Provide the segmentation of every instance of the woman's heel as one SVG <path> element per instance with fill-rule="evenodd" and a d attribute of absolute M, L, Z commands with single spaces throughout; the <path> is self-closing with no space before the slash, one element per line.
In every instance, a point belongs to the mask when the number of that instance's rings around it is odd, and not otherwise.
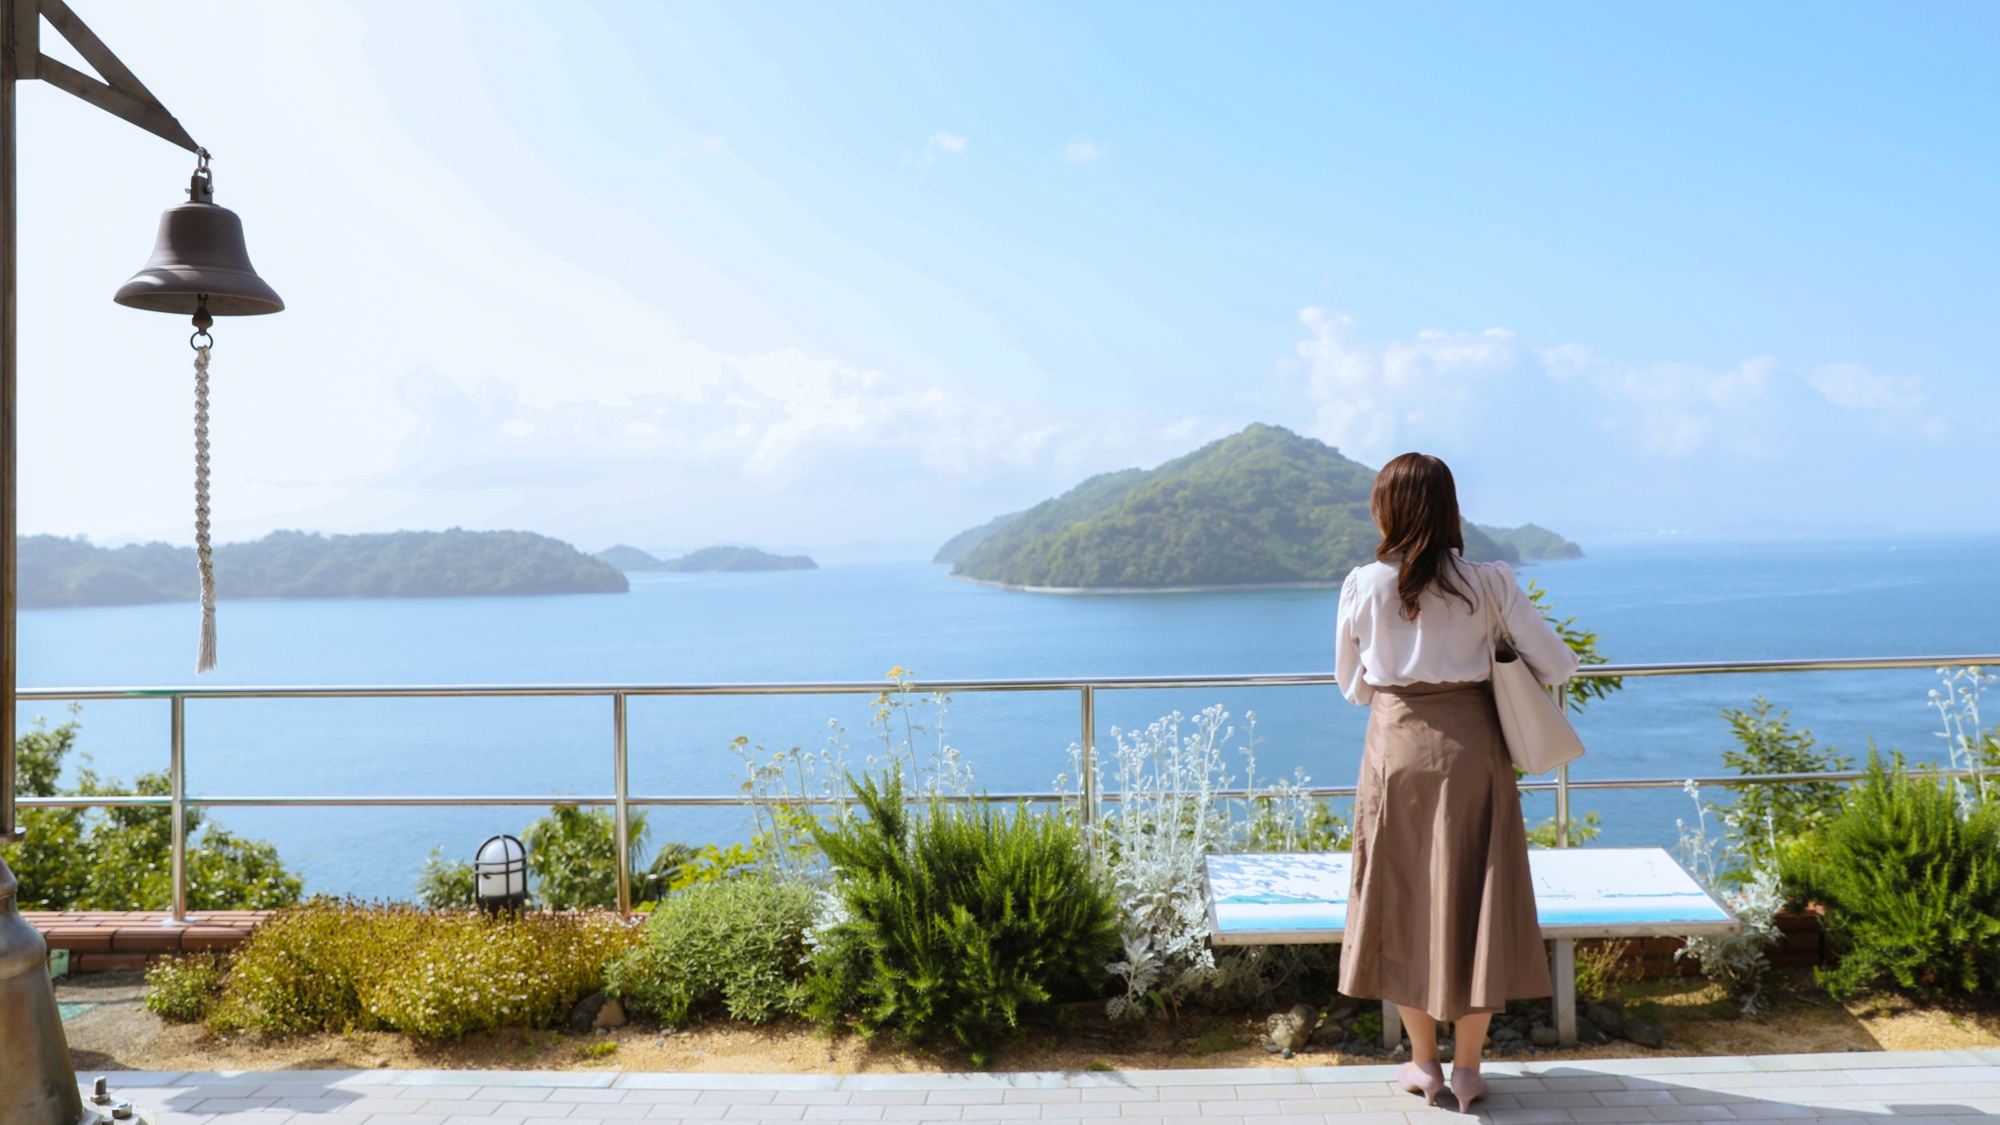
<path fill-rule="evenodd" d="M 1441 1064 L 1437 1062 L 1412 1062 L 1405 1065 L 1397 1080 L 1399 1088 L 1406 1092 L 1424 1095 L 1426 1105 L 1435 1105 L 1437 1097 L 1445 1085 Z"/>
<path fill-rule="evenodd" d="M 1469 1112 L 1473 1102 L 1489 1094 L 1489 1086 L 1481 1074 L 1476 1070 L 1464 1069 L 1454 1066 L 1451 1078 L 1451 1088 L 1458 1101 L 1460 1112 Z"/>

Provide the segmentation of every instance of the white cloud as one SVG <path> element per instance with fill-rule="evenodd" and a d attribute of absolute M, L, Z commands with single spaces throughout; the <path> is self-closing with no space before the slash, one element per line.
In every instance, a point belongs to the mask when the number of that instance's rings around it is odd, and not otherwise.
<path fill-rule="evenodd" d="M 1108 156 L 1108 149 L 1090 140 L 1080 138 L 1069 142 L 1065 147 L 1065 156 L 1070 163 L 1079 164 L 1094 162 Z"/>
<path fill-rule="evenodd" d="M 1487 482 L 1468 507 L 1496 514 L 1512 505 L 1516 518 L 1554 518 L 1574 504 L 1586 521 L 1621 522 L 1629 510 L 1651 508 L 1693 526 L 1715 526 L 1726 509 L 1734 520 L 1766 518 L 1773 507 L 1818 504 L 1815 519 L 1836 518 L 1891 487 L 1870 467 L 1892 454 L 1908 462 L 1970 455 L 1943 416 L 1930 415 L 1919 379 L 1883 376 L 1853 363 L 1794 370 L 1771 356 L 1752 357 L 1726 367 L 1664 362 L 1637 364 L 1617 361 L 1579 343 L 1529 344 L 1502 327 L 1477 332 L 1426 330 L 1404 339 L 1368 339 L 1350 316 L 1308 307 L 1299 316 L 1309 335 L 1278 363 L 1277 382 L 1301 386 L 1295 404 L 1307 431 L 1369 465 L 1411 448 L 1434 452 L 1467 469 L 1460 479 Z M 1532 507 L 1517 499 L 1524 488 L 1544 497 Z M 1303 365 L 1304 379 L 1286 372 Z M 1845 500 L 1828 509 L 1826 496 Z"/>
<path fill-rule="evenodd" d="M 962 157 L 970 145 L 967 137 L 947 132 L 936 132 L 928 138 L 921 153 L 909 161 L 921 170 L 928 170 L 942 157 Z"/>
<path fill-rule="evenodd" d="M 1922 380 L 1915 376 L 1896 377 L 1877 374 L 1851 362 L 1819 366 L 1805 376 L 1807 382 L 1833 405 L 1844 409 L 1863 412 L 1903 413 L 1921 408 L 1927 402 L 1922 390 Z"/>
<path fill-rule="evenodd" d="M 1510 372 L 1523 354 L 1510 331 L 1497 328 L 1477 333 L 1426 330 L 1409 341 L 1365 341 L 1358 336 L 1352 317 L 1315 307 L 1302 310 L 1299 318 L 1313 336 L 1295 349 L 1308 370 L 1308 395 L 1313 407 L 1312 433 L 1356 458 L 1376 465 L 1420 440 L 1449 439 L 1477 420 L 1488 397 L 1482 383 Z"/>

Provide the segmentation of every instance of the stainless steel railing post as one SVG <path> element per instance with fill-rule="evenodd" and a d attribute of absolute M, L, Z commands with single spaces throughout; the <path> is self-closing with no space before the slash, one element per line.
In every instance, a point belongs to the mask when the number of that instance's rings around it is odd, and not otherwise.
<path fill-rule="evenodd" d="M 186 855 L 186 841 L 185 696 L 176 693 L 170 700 L 170 814 L 172 819 L 171 870 L 171 917 L 177 923 L 188 921 Z"/>
<path fill-rule="evenodd" d="M 1569 803 L 1569 769 L 1567 761 L 1558 767 L 1556 773 L 1556 847 L 1569 847 L 1570 808 Z M 1569 699 L 1567 691 L 1559 687 L 1557 691 L 1560 705 L 1566 718 L 1569 708 Z"/>
<path fill-rule="evenodd" d="M 1095 753 L 1095 686 L 1087 684 L 1080 689 L 1081 707 L 1081 727 L 1079 765 L 1080 772 L 1081 820 L 1086 848 L 1093 847 L 1098 801 Z"/>
<path fill-rule="evenodd" d="M 622 917 L 629 917 L 632 909 L 632 895 L 629 851 L 630 847 L 627 696 L 619 691 L 613 694 L 614 779 L 614 860 L 617 908 Z"/>

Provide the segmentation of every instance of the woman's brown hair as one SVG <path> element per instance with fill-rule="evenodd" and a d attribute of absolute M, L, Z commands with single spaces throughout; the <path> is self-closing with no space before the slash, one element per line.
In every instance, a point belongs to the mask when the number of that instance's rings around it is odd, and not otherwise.
<path fill-rule="evenodd" d="M 1398 591 L 1403 618 L 1415 622 L 1419 613 L 1419 600 L 1424 591 L 1436 585 L 1441 595 L 1454 595 L 1475 609 L 1468 592 L 1459 587 L 1450 552 L 1463 550 L 1463 534 L 1454 480 L 1446 464 L 1438 457 L 1412 452 L 1391 459 L 1378 474 L 1371 493 L 1370 512 L 1383 537 L 1376 551 L 1377 560 L 1394 561 L 1398 564 Z"/>

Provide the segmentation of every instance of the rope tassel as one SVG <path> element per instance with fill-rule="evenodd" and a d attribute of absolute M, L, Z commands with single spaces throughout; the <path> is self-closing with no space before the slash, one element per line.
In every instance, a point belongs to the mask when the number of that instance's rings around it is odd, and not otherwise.
<path fill-rule="evenodd" d="M 214 582 L 210 536 L 209 488 L 208 385 L 210 345 L 195 346 L 195 490 L 196 496 L 195 517 L 196 545 L 200 582 L 201 619 L 197 674 L 215 668 L 217 649 Z"/>

